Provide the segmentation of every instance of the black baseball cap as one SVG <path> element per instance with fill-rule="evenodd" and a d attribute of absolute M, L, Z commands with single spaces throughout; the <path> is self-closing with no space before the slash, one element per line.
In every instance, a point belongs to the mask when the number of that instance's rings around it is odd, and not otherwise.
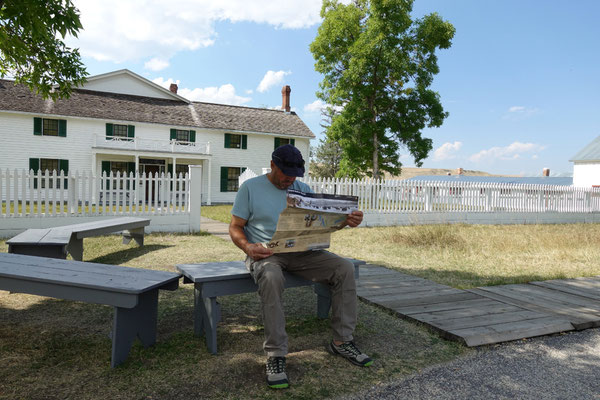
<path fill-rule="evenodd" d="M 272 155 L 272 160 L 276 166 L 280 168 L 283 173 L 288 176 L 293 176 L 300 177 L 304 176 L 305 170 L 304 166 L 305 162 L 300 151 L 297 148 L 290 144 L 286 144 L 276 148 Z"/>

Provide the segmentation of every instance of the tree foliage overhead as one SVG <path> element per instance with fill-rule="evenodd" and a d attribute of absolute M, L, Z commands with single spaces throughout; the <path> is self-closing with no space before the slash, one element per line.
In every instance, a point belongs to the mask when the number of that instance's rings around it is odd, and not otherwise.
<path fill-rule="evenodd" d="M 62 40 L 68 35 L 77 36 L 78 31 L 82 28 L 78 11 L 70 0 L 0 0 L 0 77 L 13 76 L 16 82 L 27 85 L 30 89 L 46 98 L 56 99 L 70 96 L 73 87 L 83 83 L 87 74 L 78 50 L 67 47 Z"/>
<path fill-rule="evenodd" d="M 455 31 L 453 25 L 434 13 L 413 21 L 411 15 L 413 0 L 354 0 L 346 6 L 335 0 L 323 0 L 321 15 L 323 22 L 310 49 L 316 61 L 314 69 L 324 75 L 317 96 L 332 107 L 343 108 L 333 118 L 327 133 L 328 138 L 339 143 L 343 150 L 340 175 L 359 177 L 366 174 L 378 178 L 383 170 L 398 175 L 401 165 L 399 158 L 400 145 L 406 148 L 419 167 L 432 148 L 432 140 L 422 137 L 422 130 L 427 127 L 440 127 L 448 114 L 443 108 L 438 93 L 430 89 L 434 75 L 439 72 L 435 50 L 449 48 Z"/>

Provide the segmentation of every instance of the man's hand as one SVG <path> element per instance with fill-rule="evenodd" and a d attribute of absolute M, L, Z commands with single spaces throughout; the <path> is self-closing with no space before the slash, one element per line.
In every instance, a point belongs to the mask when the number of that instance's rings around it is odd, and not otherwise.
<path fill-rule="evenodd" d="M 265 247 L 259 243 L 248 243 L 244 250 L 247 255 L 255 261 L 269 257 L 273 254 L 272 250 Z"/>
<path fill-rule="evenodd" d="M 272 250 L 265 248 L 261 243 L 249 243 L 244 232 L 244 227 L 248 221 L 232 214 L 232 219 L 229 228 L 229 233 L 232 241 L 250 257 L 255 261 L 266 258 L 273 254 Z"/>
<path fill-rule="evenodd" d="M 359 210 L 355 211 L 354 211 L 350 214 L 348 214 L 346 219 L 344 223 L 348 226 L 353 227 L 360 225 L 363 219 L 363 212 Z"/>

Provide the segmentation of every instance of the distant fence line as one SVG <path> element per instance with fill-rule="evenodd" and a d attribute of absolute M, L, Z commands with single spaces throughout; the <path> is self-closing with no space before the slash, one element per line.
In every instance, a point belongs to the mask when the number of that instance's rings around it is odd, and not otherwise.
<path fill-rule="evenodd" d="M 367 213 L 486 213 L 494 212 L 509 213 L 543 213 L 548 212 L 571 213 L 591 213 L 600 211 L 600 189 L 552 185 L 465 182 L 450 182 L 407 180 L 377 180 L 369 178 L 359 179 L 317 178 L 307 177 L 298 179 L 309 185 L 314 192 L 358 196 L 360 209 Z M 256 175 L 249 169 L 240 178 L 240 183 Z"/>

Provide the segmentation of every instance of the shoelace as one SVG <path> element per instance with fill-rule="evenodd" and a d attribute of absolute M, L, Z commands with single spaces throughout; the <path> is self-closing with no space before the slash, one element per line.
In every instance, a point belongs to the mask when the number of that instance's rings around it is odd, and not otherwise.
<path fill-rule="evenodd" d="M 349 353 L 352 355 L 357 356 L 361 354 L 360 350 L 355 346 L 353 342 L 347 342 L 349 343 L 344 343 L 339 346 L 339 348 L 340 348 L 347 353 Z"/>
<path fill-rule="evenodd" d="M 267 366 L 267 372 L 273 374 L 281 373 L 285 371 L 285 359 L 282 357 L 272 357 L 268 359 Z"/>

